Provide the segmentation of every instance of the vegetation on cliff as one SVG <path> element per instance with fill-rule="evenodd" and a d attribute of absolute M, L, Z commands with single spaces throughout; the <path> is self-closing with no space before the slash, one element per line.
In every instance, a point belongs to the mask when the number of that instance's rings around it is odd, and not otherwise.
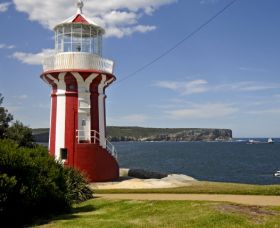
<path fill-rule="evenodd" d="M 131 127 L 107 127 L 107 133 L 109 140 L 114 141 L 203 141 L 224 140 L 228 140 L 232 138 L 232 131 L 229 129 L 215 129 L 193 128 L 153 128 Z"/>
<path fill-rule="evenodd" d="M 232 131 L 229 129 L 217 129 L 195 128 L 155 128 L 133 127 L 127 127 L 107 126 L 107 136 L 110 141 L 202 141 L 225 140 L 230 140 L 232 137 Z M 33 129 L 33 134 L 37 142 L 48 142 L 49 129 L 45 128 L 39 129 Z"/>

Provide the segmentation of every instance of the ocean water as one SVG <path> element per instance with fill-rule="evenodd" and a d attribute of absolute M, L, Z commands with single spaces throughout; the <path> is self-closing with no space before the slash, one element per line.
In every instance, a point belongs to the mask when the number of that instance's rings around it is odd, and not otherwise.
<path fill-rule="evenodd" d="M 257 184 L 280 184 L 280 178 L 274 177 L 274 173 L 280 169 L 280 139 L 277 139 L 277 142 L 273 144 L 246 144 L 247 140 L 231 142 L 113 142 L 118 152 L 118 158 L 120 167 L 131 168 L 138 168 L 167 173 L 172 173 L 185 174 L 193 177 L 199 180 L 226 182 L 246 183 Z"/>

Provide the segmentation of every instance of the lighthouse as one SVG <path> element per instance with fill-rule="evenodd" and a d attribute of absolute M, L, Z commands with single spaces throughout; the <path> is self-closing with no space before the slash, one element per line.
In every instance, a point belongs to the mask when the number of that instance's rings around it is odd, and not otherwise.
<path fill-rule="evenodd" d="M 43 61 L 43 72 L 41 77 L 51 88 L 51 103 L 50 124 L 49 147 L 49 153 L 66 166 L 71 166 L 83 172 L 91 182 L 110 181 L 119 178 L 119 167 L 117 161 L 117 156 L 115 148 L 106 138 L 106 127 L 105 90 L 116 78 L 113 74 L 114 62 L 102 57 L 102 38 L 105 32 L 104 29 L 89 19 L 83 13 L 83 2 L 78 0 L 77 7 L 77 13 L 61 23 L 55 26 L 54 30 L 55 34 L 55 48 L 53 54 L 45 57 Z"/>

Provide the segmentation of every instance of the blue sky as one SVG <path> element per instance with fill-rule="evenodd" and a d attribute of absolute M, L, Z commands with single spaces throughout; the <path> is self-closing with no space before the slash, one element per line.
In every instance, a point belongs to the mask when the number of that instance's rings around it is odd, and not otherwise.
<path fill-rule="evenodd" d="M 120 83 L 116 82 L 107 89 L 107 125 L 122 125 L 153 127 L 182 127 L 229 128 L 233 130 L 234 137 L 280 137 L 280 131 L 280 29 L 279 0 L 239 0 L 222 15 L 167 56 L 133 77 Z M 75 0 L 42 1 L 38 0 L 16 0 L 12 1 L 0 0 L 0 91 L 5 97 L 4 104 L 15 117 L 31 127 L 49 127 L 50 88 L 38 77 L 42 71 L 40 63 L 42 56 L 55 46 L 51 27 L 76 13 Z M 226 5 L 229 0 L 86 0 L 84 10 L 86 15 L 104 27 L 108 33 L 103 42 L 103 57 L 115 60 L 115 75 L 119 81 L 169 48 L 188 34 Z"/>

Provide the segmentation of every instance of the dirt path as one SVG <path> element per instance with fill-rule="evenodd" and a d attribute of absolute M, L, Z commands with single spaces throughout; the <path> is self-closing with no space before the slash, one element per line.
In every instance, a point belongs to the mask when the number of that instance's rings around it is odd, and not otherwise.
<path fill-rule="evenodd" d="M 220 195 L 212 194 L 97 194 L 94 196 L 106 199 L 110 199 L 145 200 L 186 200 L 215 201 L 219 201 L 250 205 L 267 206 L 280 206 L 280 196 L 268 196 L 246 195 L 226 195 L 218 194 Z"/>

